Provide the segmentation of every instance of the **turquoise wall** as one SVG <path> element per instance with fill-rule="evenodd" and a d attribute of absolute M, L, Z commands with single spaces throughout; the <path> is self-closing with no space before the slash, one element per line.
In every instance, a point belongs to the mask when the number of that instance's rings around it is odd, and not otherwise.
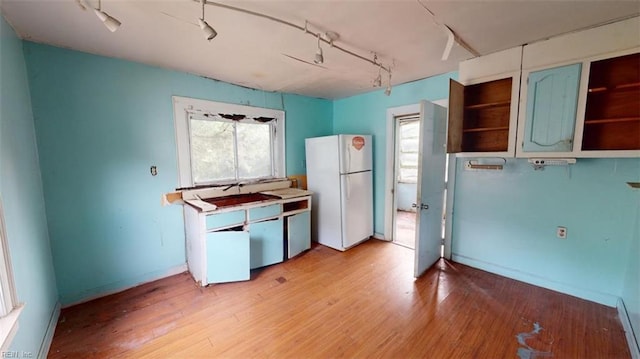
<path fill-rule="evenodd" d="M 637 343 L 640 343 L 640 190 L 636 189 L 632 195 L 636 200 L 635 227 L 633 232 L 633 236 L 631 244 L 628 250 L 628 263 L 621 297 L 627 310 Z"/>
<path fill-rule="evenodd" d="M 628 259 L 629 248 L 638 243 L 636 226 L 638 221 L 638 191 L 632 191 L 624 182 L 639 180 L 640 159 L 579 159 L 576 165 L 569 167 L 550 167 L 543 171 L 534 171 L 526 160 L 510 159 L 504 171 L 465 171 L 462 160 L 458 160 L 456 172 L 452 249 L 454 260 L 496 273 L 615 307 L 617 298 L 627 292 L 625 300 L 633 313 L 638 313 L 638 277 L 637 260 Z M 369 133 L 374 135 L 374 177 L 375 233 L 384 233 L 384 206 L 386 131 L 386 112 L 388 108 L 417 103 L 420 99 L 435 100 L 448 97 L 448 78 L 456 78 L 454 72 L 395 87 L 390 98 L 378 91 L 334 101 L 334 133 Z M 556 226 L 568 227 L 568 238 L 564 240 L 556 239 Z M 638 259 L 638 251 L 634 248 L 632 257 Z"/>
<path fill-rule="evenodd" d="M 625 182 L 640 180 L 640 159 L 578 159 L 575 165 L 568 167 L 549 167 L 542 171 L 536 171 L 523 159 L 509 160 L 503 171 L 469 171 L 464 169 L 462 160 L 458 159 L 456 172 L 452 250 L 453 260 L 509 277 L 608 305 L 614 306 L 622 293 L 629 255 L 628 251 L 634 240 L 634 231 L 638 218 L 638 192 L 631 189 Z M 565 239 L 557 239 L 556 226 L 566 226 L 569 236 Z"/>
<path fill-rule="evenodd" d="M 58 297 L 47 228 L 42 183 L 36 146 L 36 141 L 27 76 L 21 42 L 0 13 L 0 194 L 4 209 L 4 217 L 18 299 L 25 307 L 19 319 L 19 329 L 9 350 L 32 353 L 33 357 L 37 356 L 44 339 L 47 328 L 56 307 Z"/>
<path fill-rule="evenodd" d="M 72 303 L 137 284 L 164 275 L 173 269 L 185 264 L 185 243 L 181 206 L 160 206 L 161 195 L 178 187 L 176 148 L 171 95 L 175 95 L 231 103 L 286 110 L 287 174 L 303 173 L 304 137 L 331 134 L 332 105 L 330 101 L 300 96 L 254 90 L 179 72 L 24 41 L 24 48 L 30 83 L 51 242 L 60 299 L 63 305 Z M 151 165 L 157 166 L 159 175 L 152 177 L 149 171 Z"/>
<path fill-rule="evenodd" d="M 335 134 L 369 134 L 373 136 L 374 146 L 373 150 L 374 200 L 374 230 L 380 237 L 384 232 L 384 204 L 386 145 L 387 138 L 386 129 L 386 112 L 388 108 L 414 104 L 422 100 L 429 100 L 433 101 L 448 98 L 450 78 L 457 79 L 457 73 L 449 73 L 393 87 L 391 96 L 384 95 L 384 89 L 334 101 L 333 106 L 333 130 Z"/>

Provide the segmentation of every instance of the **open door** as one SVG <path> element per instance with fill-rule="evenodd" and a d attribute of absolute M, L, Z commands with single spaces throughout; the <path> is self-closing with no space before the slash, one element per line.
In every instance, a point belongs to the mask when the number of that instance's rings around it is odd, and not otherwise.
<path fill-rule="evenodd" d="M 443 107 L 439 106 L 427 101 L 421 101 L 420 112 L 420 127 L 421 131 L 419 148 L 417 197 L 418 201 L 417 205 L 418 211 L 416 227 L 415 264 L 415 277 L 419 277 L 441 257 L 443 204 L 446 157 L 445 145 L 447 110 Z"/>

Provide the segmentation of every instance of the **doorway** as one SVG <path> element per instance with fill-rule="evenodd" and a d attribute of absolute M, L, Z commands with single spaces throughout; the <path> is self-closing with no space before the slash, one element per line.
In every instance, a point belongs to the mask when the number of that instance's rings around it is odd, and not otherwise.
<path fill-rule="evenodd" d="M 435 109 L 424 101 L 419 104 L 389 108 L 387 112 L 387 126 L 388 140 L 386 145 L 385 196 L 385 222 L 384 238 L 392 243 L 413 249 L 423 257 L 426 243 L 416 243 L 417 232 L 422 232 L 424 224 L 430 229 L 430 246 L 428 250 L 435 257 L 451 258 L 451 216 L 453 208 L 453 187 L 455 178 L 449 171 L 455 171 L 456 156 L 447 156 L 444 150 L 433 153 L 431 149 L 444 148 L 444 139 L 446 135 L 447 99 L 431 103 L 444 107 L 444 111 Z M 416 194 L 411 194 L 412 201 L 407 205 L 406 194 L 415 192 L 407 190 L 407 182 L 420 182 L 422 174 L 431 186 L 442 187 L 441 194 L 427 198 L 418 199 Z M 420 135 L 426 136 L 426 133 L 433 133 L 433 137 L 421 139 L 429 144 L 423 149 L 429 152 L 431 166 L 422 163 L 424 167 L 420 175 L 420 166 L 416 169 L 413 159 L 417 156 L 420 162 L 420 155 L 412 150 L 416 142 L 420 143 Z M 407 127 L 408 133 L 414 132 L 409 124 L 418 119 L 418 135 L 403 135 L 400 127 Z M 428 120 L 429 127 L 419 128 L 420 124 L 425 122 L 425 108 L 429 114 L 427 116 L 436 116 L 438 120 Z M 424 218 L 418 219 L 416 214 L 431 213 L 429 224 L 425 223 L 418 225 Z M 433 167 L 434 156 L 441 156 L 437 166 Z M 425 211 L 413 207 L 415 202 L 418 207 L 429 208 Z M 419 187 L 418 194 L 424 192 L 425 188 Z M 407 145 L 401 144 L 404 139 Z M 436 201 L 443 204 L 435 205 Z"/>
<path fill-rule="evenodd" d="M 396 197 L 394 215 L 394 234 L 392 240 L 393 243 L 415 250 L 416 231 L 418 163 L 419 157 L 420 123 L 418 114 L 410 114 L 412 115 L 399 116 L 395 118 L 395 175 L 394 192 Z"/>

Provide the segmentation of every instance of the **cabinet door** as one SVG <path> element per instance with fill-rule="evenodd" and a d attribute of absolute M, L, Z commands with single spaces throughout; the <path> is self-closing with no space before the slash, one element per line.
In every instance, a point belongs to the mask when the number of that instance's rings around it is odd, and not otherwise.
<path fill-rule="evenodd" d="M 527 100 L 525 126 L 522 148 L 524 152 L 571 152 L 573 148 L 573 139 L 575 127 L 579 81 L 581 70 L 581 64 L 574 64 L 530 73 L 528 78 L 527 91 Z"/>
<path fill-rule="evenodd" d="M 457 153 L 462 152 L 462 137 L 464 113 L 464 86 L 454 80 L 450 79 L 449 100 L 449 113 L 447 133 L 447 153 Z"/>
<path fill-rule="evenodd" d="M 310 212 L 306 211 L 292 216 L 287 217 L 287 228 L 288 258 L 291 258 L 310 248 L 311 239 L 310 228 Z"/>
<path fill-rule="evenodd" d="M 249 258 L 250 254 L 249 233 L 242 231 L 221 231 L 206 233 L 207 271 L 207 283 L 218 283 L 250 280 Z"/>
<path fill-rule="evenodd" d="M 283 221 L 281 217 L 280 219 L 253 223 L 249 224 L 250 240 L 250 267 L 252 269 L 282 262 L 284 258 L 283 229 Z"/>

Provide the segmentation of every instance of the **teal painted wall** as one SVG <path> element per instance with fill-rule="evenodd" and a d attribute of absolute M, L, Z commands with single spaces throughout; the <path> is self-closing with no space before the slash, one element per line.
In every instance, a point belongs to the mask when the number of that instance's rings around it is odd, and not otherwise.
<path fill-rule="evenodd" d="M 628 263 L 621 297 L 627 310 L 637 343 L 640 343 L 640 190 L 635 189 L 632 195 L 636 201 L 635 226 L 632 241 L 628 251 Z"/>
<path fill-rule="evenodd" d="M 24 41 L 24 49 L 29 77 L 51 241 L 60 298 L 63 305 L 72 303 L 137 284 L 164 275 L 171 269 L 185 264 L 184 232 L 181 206 L 160 206 L 161 195 L 176 188 L 178 183 L 175 136 L 171 96 L 176 95 L 239 104 L 286 110 L 287 174 L 303 173 L 304 138 L 332 133 L 332 106 L 330 101 L 249 89 L 184 73 Z M 152 177 L 149 171 L 151 165 L 157 165 L 159 175 Z"/>
<path fill-rule="evenodd" d="M 333 130 L 335 134 L 369 134 L 373 136 L 374 146 L 373 150 L 374 168 L 374 230 L 379 236 L 384 232 L 384 204 L 386 145 L 387 138 L 386 129 L 386 112 L 388 108 L 414 104 L 422 100 L 429 100 L 433 101 L 448 98 L 450 78 L 457 79 L 457 73 L 449 73 L 393 87 L 391 96 L 384 96 L 384 89 L 334 101 L 333 108 Z"/>
<path fill-rule="evenodd" d="M 0 13 L 0 196 L 3 202 L 5 223 L 18 299 L 26 305 L 19 319 L 19 329 L 9 350 L 30 352 L 35 358 L 41 346 L 49 323 L 57 303 L 58 297 L 47 228 L 41 176 L 38 159 L 33 117 L 21 40 L 17 38 L 13 30 Z"/>
<path fill-rule="evenodd" d="M 503 171 L 468 171 L 463 168 L 463 161 L 458 159 L 456 172 L 452 251 L 454 260 L 496 273 L 615 307 L 617 299 L 622 294 L 629 255 L 628 251 L 634 239 L 633 235 L 638 219 L 638 193 L 630 189 L 625 182 L 640 180 L 640 159 L 580 159 L 572 167 L 549 167 L 542 171 L 536 171 L 523 159 L 509 160 Z M 567 226 L 568 238 L 563 240 L 556 237 L 556 226 Z"/>

